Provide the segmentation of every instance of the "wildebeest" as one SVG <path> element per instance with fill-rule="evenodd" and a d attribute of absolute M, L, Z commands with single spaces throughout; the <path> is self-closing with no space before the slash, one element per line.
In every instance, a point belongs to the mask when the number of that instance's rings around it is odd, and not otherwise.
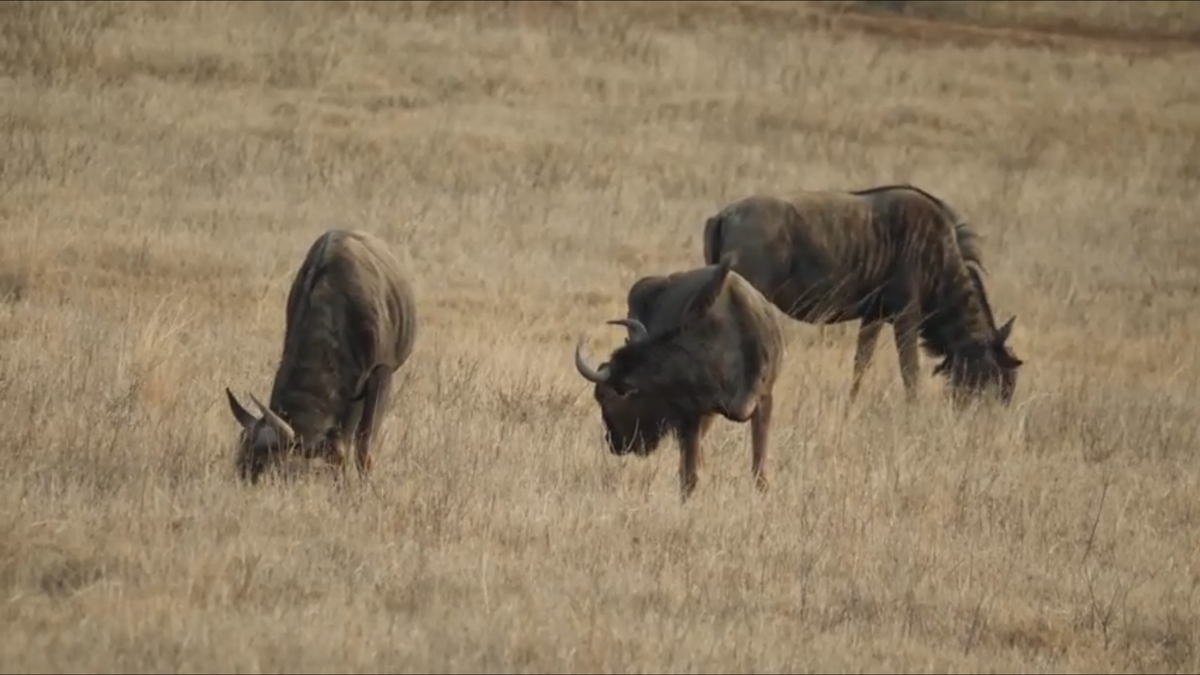
<path fill-rule="evenodd" d="M 990 389 L 1006 404 L 1011 400 L 1021 362 L 1007 345 L 1016 316 L 998 329 L 981 279 L 982 261 L 974 233 L 949 205 L 920 188 L 908 184 L 880 186 L 857 191 L 802 191 L 788 197 L 756 195 L 733 202 L 705 221 L 704 259 L 708 265 L 731 253 L 737 253 L 735 270 L 785 313 L 797 320 L 813 324 L 861 320 L 849 398 L 855 398 L 884 322 L 892 324 L 907 400 L 916 398 L 918 362 L 917 336 L 927 352 L 943 359 L 933 373 L 948 376 L 956 404 Z"/>
<path fill-rule="evenodd" d="M 407 361 L 414 347 L 418 326 L 413 294 L 397 260 L 382 240 L 366 232 L 335 229 L 323 233 L 311 246 L 293 280 L 287 299 L 283 346 L 268 406 L 250 395 L 263 417 L 252 416 L 226 387 L 231 412 L 242 427 L 236 461 L 241 477 L 255 484 L 269 465 L 285 454 L 294 453 L 307 458 L 323 458 L 344 470 L 348 445 L 352 438 L 358 471 L 365 476 L 372 466 L 371 441 L 378 430 L 394 373 Z"/>
<path fill-rule="evenodd" d="M 685 501 L 696 488 L 703 461 L 700 443 L 717 414 L 738 423 L 751 422 L 753 472 L 758 490 L 767 490 L 768 438 L 773 405 L 773 389 L 783 355 L 783 335 L 770 303 L 741 276 L 732 272 L 730 259 L 716 264 L 663 276 L 645 276 L 632 285 L 627 296 L 627 317 L 606 322 L 627 327 L 627 341 L 598 368 L 589 367 L 582 354 L 582 335 L 575 349 L 575 364 L 579 373 L 594 385 L 594 398 L 599 404 L 610 453 L 623 456 L 631 452 L 643 457 L 650 455 L 668 432 L 675 435 L 681 449 L 680 482 L 682 497 Z"/>

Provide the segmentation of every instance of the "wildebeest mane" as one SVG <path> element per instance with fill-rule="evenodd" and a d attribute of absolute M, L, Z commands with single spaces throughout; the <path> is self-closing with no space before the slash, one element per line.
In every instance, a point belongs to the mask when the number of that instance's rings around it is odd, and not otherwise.
<path fill-rule="evenodd" d="M 969 265 L 978 267 L 980 271 L 985 271 L 982 256 L 982 252 L 979 242 L 980 238 L 967 221 L 961 217 L 957 210 L 940 198 L 917 186 L 907 183 L 899 183 L 872 187 L 850 192 L 857 196 L 865 196 L 878 193 L 897 190 L 905 190 L 917 193 L 929 200 L 940 208 L 954 227 L 956 241 L 961 256 Z"/>
<path fill-rule="evenodd" d="M 958 349 L 976 357 L 996 327 L 981 276 L 985 272 L 978 236 L 968 222 L 961 217 L 955 209 L 938 197 L 919 187 L 909 184 L 892 184 L 851 191 L 858 197 L 899 190 L 910 191 L 923 197 L 933 204 L 953 231 L 955 248 L 938 255 L 938 251 L 919 251 L 918 254 L 941 262 L 935 265 L 922 265 L 921 292 L 924 315 L 919 327 L 922 349 L 931 356 L 946 357 Z M 876 217 L 908 219 L 912 217 L 907 209 L 899 209 L 899 214 L 892 208 Z M 927 240 L 918 246 L 932 246 L 941 240 Z M 912 222 L 896 223 L 905 230 L 913 226 Z"/>

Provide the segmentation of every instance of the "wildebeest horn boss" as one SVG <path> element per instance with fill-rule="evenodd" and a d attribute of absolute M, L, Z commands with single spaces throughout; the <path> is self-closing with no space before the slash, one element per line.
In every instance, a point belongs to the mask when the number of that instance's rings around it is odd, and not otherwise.
<path fill-rule="evenodd" d="M 1011 401 L 1021 361 L 1007 345 L 1015 317 L 997 328 L 981 277 L 982 260 L 973 232 L 948 204 L 919 188 L 908 184 L 880 186 L 858 191 L 803 191 L 786 198 L 756 195 L 729 204 L 705 222 L 704 257 L 709 265 L 730 254 L 738 256 L 733 268 L 781 310 L 796 320 L 814 324 L 860 320 L 850 397 L 856 397 L 862 377 L 871 360 L 883 322 L 892 324 L 907 398 L 911 401 L 916 395 L 918 363 L 917 336 L 927 352 L 943 359 L 933 373 L 948 376 L 956 404 L 986 389 L 997 393 L 1004 403 Z"/>
<path fill-rule="evenodd" d="M 284 453 L 296 453 L 308 458 L 323 458 L 344 469 L 348 444 L 353 441 L 358 471 L 366 475 L 372 466 L 370 447 L 380 425 L 394 374 L 412 354 L 418 327 L 413 295 L 396 259 L 382 240 L 361 231 L 331 230 L 320 236 L 311 246 L 292 283 L 287 300 L 283 347 L 268 406 L 250 396 L 262 417 L 249 413 L 226 387 L 229 408 L 242 428 L 236 462 L 242 478 L 256 484 L 264 471 Z"/>
<path fill-rule="evenodd" d="M 700 443 L 717 414 L 735 422 L 751 422 L 753 458 L 752 467 L 758 489 L 767 490 L 768 439 L 773 403 L 773 388 L 783 356 L 783 335 L 769 302 L 745 280 L 731 271 L 729 259 L 721 263 L 674 274 L 641 278 L 631 287 L 627 297 L 628 317 L 607 322 L 627 327 L 627 341 L 596 369 L 588 365 L 582 353 L 582 336 L 575 350 L 575 364 L 579 373 L 594 385 L 594 396 L 600 407 L 609 449 L 612 454 L 649 456 L 669 432 L 676 436 L 681 449 L 680 484 L 683 500 L 696 489 L 703 460 Z"/>

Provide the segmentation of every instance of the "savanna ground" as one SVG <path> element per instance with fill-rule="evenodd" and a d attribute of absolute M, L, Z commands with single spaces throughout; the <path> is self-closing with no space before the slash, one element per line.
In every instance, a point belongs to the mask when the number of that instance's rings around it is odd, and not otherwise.
<path fill-rule="evenodd" d="M 334 3 L 4 3 L 0 84 L 0 439 L 0 663 L 6 671 L 177 672 L 764 672 L 865 671 L 1194 672 L 1200 669 L 1200 470 L 1197 463 L 1200 133 L 1200 14 L 1192 3 L 905 3 L 747 3 Z M 593 360 L 619 344 L 625 292 L 637 277 L 699 265 L 703 220 L 724 203 L 754 191 L 856 187 L 910 180 L 952 201 L 982 232 L 997 319 L 1018 316 L 1012 346 L 1026 362 L 1013 407 L 952 416 L 924 358 L 921 404 L 905 407 L 890 331 L 885 332 L 860 402 L 843 422 L 855 329 L 785 323 L 789 349 L 777 396 L 772 492 L 760 497 L 751 487 L 748 425 L 715 424 L 697 498 L 680 505 L 673 443 L 648 460 L 608 456 L 589 388 L 572 367 L 571 348 L 584 330 Z M 314 237 L 335 224 L 379 233 L 404 260 L 418 296 L 422 331 L 385 419 L 372 484 L 339 492 L 319 470 L 249 489 L 233 476 L 234 423 L 221 389 L 268 396 L 291 276 Z"/>

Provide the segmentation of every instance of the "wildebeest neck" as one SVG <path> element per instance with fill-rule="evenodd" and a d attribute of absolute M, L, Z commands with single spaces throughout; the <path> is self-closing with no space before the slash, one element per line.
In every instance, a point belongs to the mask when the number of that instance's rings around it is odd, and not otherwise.
<path fill-rule="evenodd" d="M 963 266 L 955 266 L 944 272 L 941 278 L 923 298 L 923 318 L 919 329 L 925 349 L 933 356 L 944 357 L 956 354 L 967 355 L 986 353 L 995 335 L 996 329 L 977 277 L 973 277 Z"/>

